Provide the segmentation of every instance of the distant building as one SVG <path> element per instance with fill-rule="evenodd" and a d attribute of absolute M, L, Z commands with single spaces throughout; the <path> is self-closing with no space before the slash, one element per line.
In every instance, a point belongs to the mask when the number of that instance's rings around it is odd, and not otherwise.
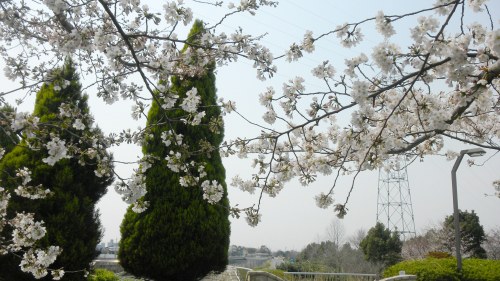
<path fill-rule="evenodd" d="M 119 248 L 119 243 L 114 241 L 112 238 L 107 244 L 108 245 L 104 247 L 105 243 L 101 243 L 97 245 L 96 250 L 100 253 L 98 257 L 97 258 L 98 260 L 109 259 L 117 259 L 118 252 Z"/>
<path fill-rule="evenodd" d="M 105 243 L 101 243 L 96 246 L 96 251 L 101 252 L 106 246 L 106 244 Z"/>
<path fill-rule="evenodd" d="M 120 265 L 118 259 L 118 255 L 119 245 L 118 241 L 112 239 L 107 243 L 101 243 L 97 245 L 96 250 L 100 253 L 97 258 L 93 262 L 93 268 L 103 268 L 112 271 L 116 273 L 124 271 Z"/>
<path fill-rule="evenodd" d="M 267 262 L 273 259 L 271 252 L 267 247 L 263 246 L 259 249 L 253 248 L 248 248 L 241 246 L 230 245 L 229 252 L 228 264 L 230 265 L 249 268 L 253 269 L 254 268 L 263 266 Z"/>

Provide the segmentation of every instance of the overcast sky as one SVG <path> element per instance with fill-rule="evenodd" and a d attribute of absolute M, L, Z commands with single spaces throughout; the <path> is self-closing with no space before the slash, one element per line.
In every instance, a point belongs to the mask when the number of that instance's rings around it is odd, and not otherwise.
<path fill-rule="evenodd" d="M 225 22 L 220 28 L 228 33 L 240 26 L 254 34 L 266 34 L 261 43 L 267 45 L 275 55 L 280 55 L 293 43 L 301 40 L 306 30 L 312 30 L 316 35 L 328 31 L 343 23 L 356 21 L 375 16 L 378 10 L 384 10 L 386 14 L 401 14 L 430 6 L 433 1 L 369 1 L 353 0 L 349 1 L 319 0 L 307 1 L 287 0 L 281 2 L 277 8 L 264 8 L 257 16 L 239 15 Z M 311 242 L 317 242 L 324 239 L 328 225 L 336 218 L 331 209 L 324 210 L 316 207 L 313 197 L 321 192 L 326 192 L 333 181 L 333 177 L 323 177 L 308 187 L 303 187 L 294 180 L 274 199 L 264 195 L 261 211 L 263 221 L 256 227 L 249 227 L 243 218 L 232 219 L 231 244 L 256 247 L 265 244 L 273 250 L 299 250 Z M 306 87 L 313 89 L 319 88 L 322 84 L 310 76 L 310 70 L 325 60 L 330 60 L 339 72 L 343 70 L 344 60 L 363 52 L 370 55 L 372 46 L 382 40 L 381 36 L 372 32 L 371 28 L 362 26 L 362 30 L 366 31 L 365 40 L 359 48 L 345 50 L 334 37 L 320 41 L 316 47 L 317 53 L 291 65 L 283 62 L 278 63 L 278 74 L 274 79 L 262 82 L 258 81 L 251 63 L 243 61 L 218 69 L 217 78 L 218 96 L 228 100 L 234 100 L 239 111 L 255 121 L 260 121 L 264 110 L 258 105 L 258 95 L 271 85 L 280 90 L 282 83 L 298 75 L 306 77 Z M 436 225 L 452 212 L 451 185 L 451 169 L 454 163 L 438 156 L 426 158 L 409 166 L 408 173 L 417 233 L 428 227 Z M 500 226 L 500 199 L 493 196 L 484 196 L 494 192 L 492 181 L 500 178 L 500 155 L 490 152 L 475 161 L 482 166 L 468 167 L 465 158 L 458 171 L 459 206 L 463 210 L 475 210 L 486 230 Z M 352 235 L 359 229 L 368 229 L 376 224 L 378 171 L 364 173 L 358 178 L 348 206 L 349 212 L 342 222 L 346 230 L 346 236 Z M 90 97 L 91 111 L 100 127 L 107 133 L 144 125 L 145 119 L 135 122 L 129 117 L 130 103 L 121 102 L 109 107 L 99 100 L 92 92 L 87 92 Z M 105 230 L 104 241 L 119 238 L 119 228 L 126 206 L 112 188 L 98 205 Z M 225 118 L 227 139 L 242 135 L 249 136 L 259 130 L 246 124 L 234 114 Z M 249 160 L 224 159 L 228 184 L 234 175 L 250 176 Z M 233 187 L 228 186 L 231 204 L 245 207 L 257 202 L 258 194 L 253 195 L 245 194 Z M 194 3 L 195 17 L 210 23 L 218 22 L 217 11 L 204 5 Z M 113 149 L 116 158 L 122 160 L 136 160 L 141 148 L 126 145 Z M 408 40 L 408 29 L 417 19 L 409 18 L 397 29 L 398 33 L 392 40 L 402 44 Z M 340 182 L 334 197 L 337 203 L 343 203 L 352 179 L 344 176 Z M 500 1 L 490 1 L 490 8 L 495 24 L 499 24 L 500 14 Z M 447 142 L 450 149 L 457 151 L 471 147 L 469 145 Z M 133 167 L 118 167 L 121 174 L 128 176 Z M 34 105 L 26 103 L 21 110 L 31 111 Z M 10 84 L 0 75 L 0 81 L 5 85 Z M 484 21 L 484 16 L 473 20 Z M 470 20 L 475 15 L 468 14 Z"/>

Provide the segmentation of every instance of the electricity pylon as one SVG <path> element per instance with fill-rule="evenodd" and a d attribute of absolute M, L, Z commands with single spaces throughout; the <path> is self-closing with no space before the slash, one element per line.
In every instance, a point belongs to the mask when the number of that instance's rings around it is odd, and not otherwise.
<path fill-rule="evenodd" d="M 378 197 L 377 202 L 377 221 L 384 223 L 389 230 L 399 233 L 401 239 L 405 240 L 416 236 L 410 188 L 406 166 L 406 160 L 405 156 L 394 156 L 385 161 L 385 166 L 379 169 Z"/>

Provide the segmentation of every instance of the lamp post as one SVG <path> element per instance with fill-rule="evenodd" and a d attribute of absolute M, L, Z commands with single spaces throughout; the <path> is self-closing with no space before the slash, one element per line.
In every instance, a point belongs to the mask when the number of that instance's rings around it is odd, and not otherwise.
<path fill-rule="evenodd" d="M 470 157 L 477 157 L 482 156 L 486 153 L 483 149 L 479 148 L 475 148 L 473 149 L 469 149 L 460 151 L 460 155 L 457 158 L 455 162 L 451 173 L 452 175 L 452 182 L 453 204 L 454 225 L 455 233 L 455 242 L 457 265 L 457 270 L 459 273 L 462 269 L 461 245 L 460 229 L 459 220 L 458 200 L 457 189 L 456 172 L 463 158 L 466 153 Z"/>

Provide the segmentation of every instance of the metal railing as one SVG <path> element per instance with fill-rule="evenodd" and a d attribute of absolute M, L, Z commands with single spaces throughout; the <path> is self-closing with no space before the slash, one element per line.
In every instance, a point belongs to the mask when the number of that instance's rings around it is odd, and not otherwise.
<path fill-rule="evenodd" d="M 378 279 L 378 274 L 350 273 L 332 273 L 310 272 L 284 272 L 284 279 L 288 281 L 349 281 L 372 281 Z"/>

